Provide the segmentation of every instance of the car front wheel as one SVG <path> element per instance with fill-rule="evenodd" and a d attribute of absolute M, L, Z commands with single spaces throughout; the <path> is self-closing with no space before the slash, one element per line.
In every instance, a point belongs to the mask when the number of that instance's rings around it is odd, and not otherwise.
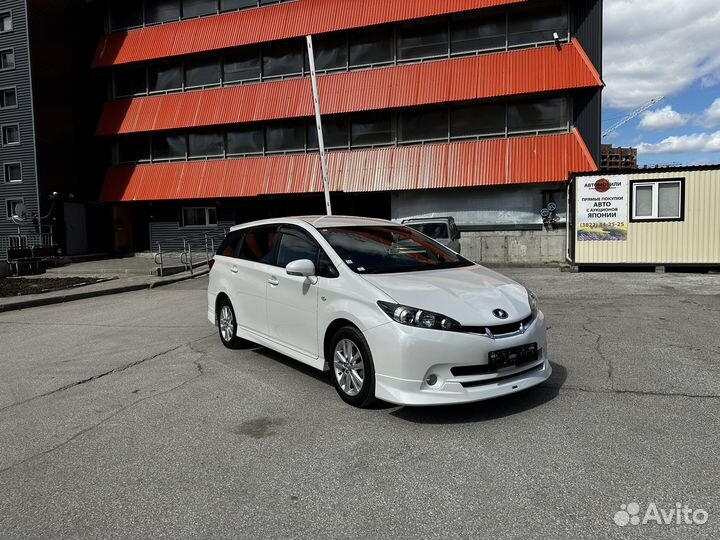
<path fill-rule="evenodd" d="M 360 331 L 353 327 L 344 327 L 335 334 L 331 342 L 330 352 L 332 353 L 331 370 L 334 385 L 341 398 L 349 404 L 358 407 L 367 407 L 375 401 L 375 374 L 373 360 L 368 344 Z"/>

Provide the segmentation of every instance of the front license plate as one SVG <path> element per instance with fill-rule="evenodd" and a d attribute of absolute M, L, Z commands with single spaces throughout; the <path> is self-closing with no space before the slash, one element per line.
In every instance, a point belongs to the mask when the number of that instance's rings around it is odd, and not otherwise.
<path fill-rule="evenodd" d="M 508 368 L 516 367 L 536 361 L 538 357 L 538 348 L 536 343 L 535 343 L 498 351 L 489 352 L 489 364 L 491 369 L 496 371 Z"/>

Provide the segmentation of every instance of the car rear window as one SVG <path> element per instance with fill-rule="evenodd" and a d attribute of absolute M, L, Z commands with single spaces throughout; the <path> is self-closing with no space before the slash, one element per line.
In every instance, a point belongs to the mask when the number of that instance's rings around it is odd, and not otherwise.
<path fill-rule="evenodd" d="M 237 258 L 240 245 L 243 239 L 244 231 L 235 231 L 228 234 L 220 245 L 217 251 L 217 255 L 228 257 Z"/>

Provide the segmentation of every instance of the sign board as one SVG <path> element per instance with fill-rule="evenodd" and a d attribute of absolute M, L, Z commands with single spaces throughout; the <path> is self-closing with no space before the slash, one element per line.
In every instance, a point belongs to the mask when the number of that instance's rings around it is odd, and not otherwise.
<path fill-rule="evenodd" d="M 627 241 L 629 208 L 628 179 L 626 175 L 608 177 L 598 176 L 577 178 L 577 241 Z"/>

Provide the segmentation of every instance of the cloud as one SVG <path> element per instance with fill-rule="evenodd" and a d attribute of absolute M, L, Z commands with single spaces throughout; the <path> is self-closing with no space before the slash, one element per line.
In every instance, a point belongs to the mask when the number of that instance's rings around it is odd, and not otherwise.
<path fill-rule="evenodd" d="M 658 143 L 642 143 L 638 145 L 638 150 L 639 154 L 651 155 L 658 154 L 706 153 L 709 152 L 720 152 L 720 130 L 713 133 L 699 133 L 669 137 Z"/>
<path fill-rule="evenodd" d="M 715 79 L 720 70 L 720 2 L 712 0 L 605 0 L 605 23 L 604 78 L 607 85 L 604 95 L 606 105 L 617 108 L 630 109 L 638 107 L 656 96 L 678 94 L 695 83 L 705 80 L 705 85 Z"/>
<path fill-rule="evenodd" d="M 639 125 L 640 129 L 648 131 L 662 131 L 679 128 L 685 126 L 691 119 L 690 115 L 680 114 L 675 110 L 669 105 L 660 109 L 644 113 Z"/>
<path fill-rule="evenodd" d="M 711 128 L 720 125 L 720 97 L 712 103 L 708 109 L 703 113 L 701 121 L 702 125 Z"/>

